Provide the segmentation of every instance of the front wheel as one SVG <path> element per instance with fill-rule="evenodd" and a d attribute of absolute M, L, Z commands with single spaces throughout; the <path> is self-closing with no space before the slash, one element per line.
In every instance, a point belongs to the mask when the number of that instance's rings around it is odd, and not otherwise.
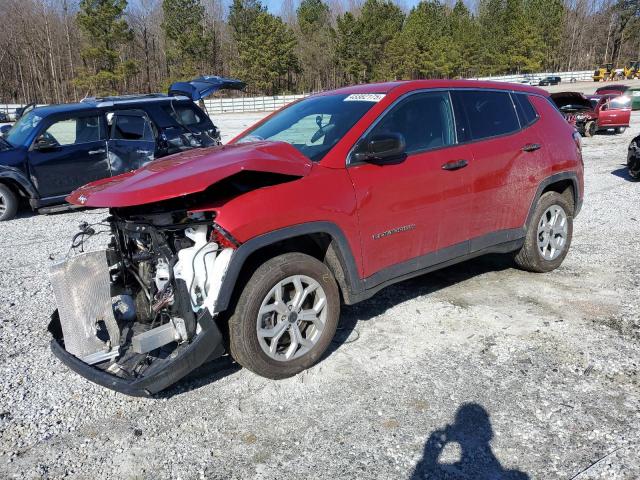
<path fill-rule="evenodd" d="M 528 226 L 523 247 L 515 255 L 516 264 L 526 270 L 534 272 L 548 272 L 558 268 L 566 256 L 572 240 L 573 222 L 573 207 L 564 196 L 556 192 L 546 192 L 540 197 Z"/>
<path fill-rule="evenodd" d="M 299 253 L 287 253 L 267 261 L 256 270 L 241 293 L 234 312 L 229 320 L 229 340 L 231 356 L 244 367 L 264 377 L 275 379 L 290 377 L 314 365 L 330 345 L 336 331 L 340 309 L 340 297 L 336 281 L 327 266 L 313 257 Z"/>
<path fill-rule="evenodd" d="M 597 128 L 596 122 L 594 121 L 588 121 L 585 126 L 585 136 L 588 137 L 592 137 L 595 135 Z"/>
<path fill-rule="evenodd" d="M 14 192 L 7 186 L 3 184 L 0 184 L 0 221 L 4 221 L 9 220 L 14 218 L 17 212 L 19 203 L 18 198 Z"/>

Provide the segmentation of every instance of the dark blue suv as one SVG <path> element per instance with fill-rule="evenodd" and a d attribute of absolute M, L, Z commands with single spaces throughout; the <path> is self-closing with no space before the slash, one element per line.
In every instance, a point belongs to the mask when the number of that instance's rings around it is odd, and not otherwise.
<path fill-rule="evenodd" d="M 0 137 L 0 221 L 14 218 L 21 199 L 26 199 L 33 210 L 61 204 L 70 192 L 89 182 L 134 170 L 158 158 L 187 149 L 220 144 L 220 134 L 206 113 L 194 103 L 221 88 L 242 89 L 245 84 L 237 80 L 208 76 L 191 81 L 172 84 L 168 95 L 157 94 L 96 98 L 88 98 L 79 103 L 38 107 L 26 112 L 10 130 Z"/>

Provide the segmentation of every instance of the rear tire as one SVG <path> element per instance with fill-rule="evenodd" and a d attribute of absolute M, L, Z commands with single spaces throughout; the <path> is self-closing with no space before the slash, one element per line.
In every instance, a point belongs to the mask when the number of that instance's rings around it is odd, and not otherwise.
<path fill-rule="evenodd" d="M 572 240 L 573 222 L 573 205 L 562 195 L 556 192 L 546 192 L 539 198 L 526 232 L 524 246 L 515 254 L 515 262 L 522 269 L 539 273 L 548 272 L 558 268 L 566 256 Z"/>
<path fill-rule="evenodd" d="M 17 213 L 19 202 L 17 195 L 7 186 L 3 184 L 0 184 L 0 221 L 5 221 L 13 219 Z"/>
<path fill-rule="evenodd" d="M 622 134 L 626 131 L 626 127 L 617 127 L 616 129 L 616 133 L 618 134 Z"/>
<path fill-rule="evenodd" d="M 300 253 L 287 253 L 268 260 L 255 271 L 244 288 L 229 321 L 229 340 L 231 356 L 244 367 L 264 377 L 278 379 L 290 377 L 314 365 L 328 348 L 335 334 L 340 312 L 340 295 L 335 279 L 327 266 L 313 257 Z"/>

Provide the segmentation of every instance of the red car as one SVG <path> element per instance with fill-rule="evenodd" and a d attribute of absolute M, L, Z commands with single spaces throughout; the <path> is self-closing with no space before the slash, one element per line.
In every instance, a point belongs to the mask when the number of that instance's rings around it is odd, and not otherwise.
<path fill-rule="evenodd" d="M 611 85 L 606 85 L 595 90 L 595 94 L 598 95 L 624 95 L 630 87 L 626 85 L 618 84 L 609 84 Z"/>
<path fill-rule="evenodd" d="M 53 352 L 71 368 L 101 385 L 134 395 L 148 395 L 164 389 L 201 364 L 228 351 L 237 362 L 260 375 L 275 379 L 291 376 L 318 362 L 334 337 L 342 303 L 353 304 L 394 283 L 487 253 L 513 254 L 519 267 L 535 272 L 547 272 L 560 266 L 571 244 L 573 219 L 580 211 L 583 195 L 583 167 L 579 135 L 560 115 L 545 91 L 534 87 L 486 82 L 433 80 L 360 85 L 314 95 L 290 105 L 254 125 L 225 146 L 187 152 L 158 160 L 136 171 L 87 185 L 70 195 L 69 202 L 87 207 L 108 207 L 111 238 L 108 250 L 81 254 L 53 267 L 52 280 L 58 305 L 50 325 Z M 77 248 L 98 229 L 85 224 L 72 245 Z"/>
<path fill-rule="evenodd" d="M 629 125 L 631 113 L 630 97 L 614 95 L 593 95 L 588 97 L 578 92 L 559 92 L 551 95 L 552 100 L 568 122 L 583 136 L 592 137 L 597 131 L 613 130 L 617 133 L 623 133 Z"/>
<path fill-rule="evenodd" d="M 614 129 L 615 132 L 621 134 L 629 127 L 631 116 L 631 98 L 625 95 L 608 94 L 604 95 L 593 95 L 587 96 L 597 114 L 597 130 L 609 130 Z"/>

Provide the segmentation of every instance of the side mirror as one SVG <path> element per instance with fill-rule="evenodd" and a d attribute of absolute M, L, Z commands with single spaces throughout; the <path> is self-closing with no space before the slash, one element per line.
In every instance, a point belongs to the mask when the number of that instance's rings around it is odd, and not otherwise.
<path fill-rule="evenodd" d="M 0 126 L 0 136 L 5 137 L 12 127 L 12 125 L 2 125 L 4 126 Z"/>
<path fill-rule="evenodd" d="M 402 163 L 406 157 L 405 149 L 407 145 L 402 134 L 398 133 L 389 133 L 375 136 L 369 139 L 364 139 L 358 145 L 354 153 L 354 159 L 360 162 L 362 161 L 380 165 Z"/>
<path fill-rule="evenodd" d="M 33 149 L 38 151 L 49 150 L 58 147 L 58 143 L 48 138 L 44 137 L 40 137 L 35 140 L 33 145 Z"/>

